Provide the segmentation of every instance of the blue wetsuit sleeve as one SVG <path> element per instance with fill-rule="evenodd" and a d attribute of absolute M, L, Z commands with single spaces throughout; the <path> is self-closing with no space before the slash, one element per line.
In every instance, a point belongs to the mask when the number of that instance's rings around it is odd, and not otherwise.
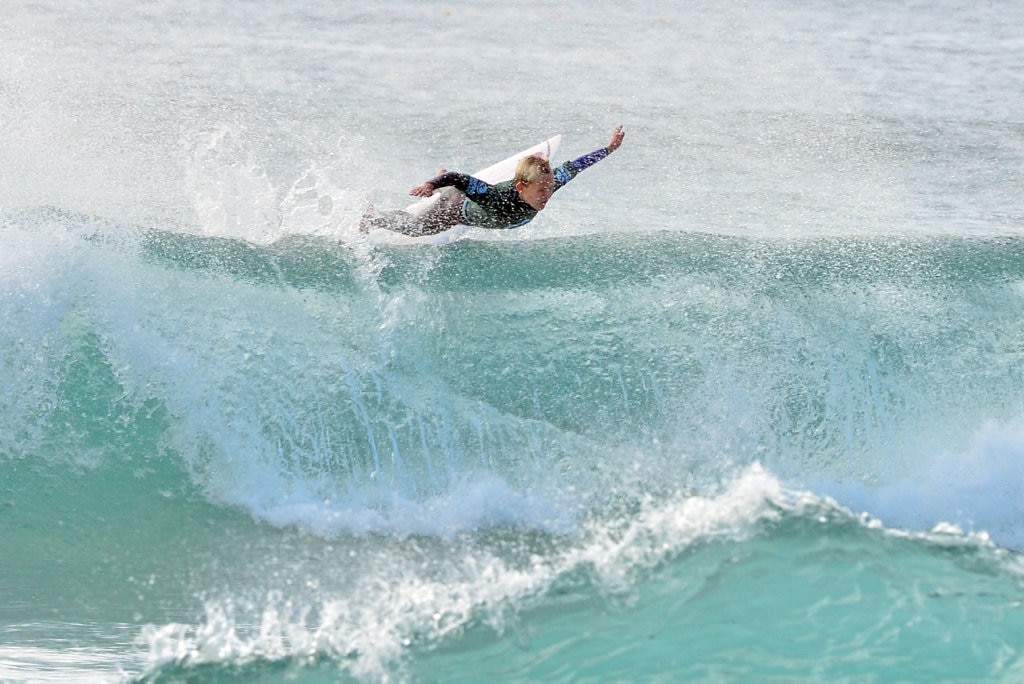
<path fill-rule="evenodd" d="M 574 160 L 566 162 L 554 170 L 555 179 L 555 189 L 557 189 L 570 181 L 580 172 L 608 156 L 610 153 L 607 148 L 601 148 L 592 152 L 582 156 Z"/>
<path fill-rule="evenodd" d="M 607 157 L 610 153 L 607 148 L 601 148 L 576 159 L 571 162 L 576 169 L 577 173 L 585 169 L 603 159 Z"/>

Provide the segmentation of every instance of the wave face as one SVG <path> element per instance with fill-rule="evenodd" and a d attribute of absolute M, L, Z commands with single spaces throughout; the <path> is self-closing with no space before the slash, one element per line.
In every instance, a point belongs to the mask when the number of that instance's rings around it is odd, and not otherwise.
<path fill-rule="evenodd" d="M 806 483 L 815 478 L 872 488 L 915 478 L 956 457 L 990 459 L 995 469 L 1015 440 L 1022 366 L 1019 350 L 1023 243 L 1015 239 L 926 238 L 750 240 L 673 233 L 501 243 L 466 242 L 442 251 L 396 248 L 366 251 L 323 239 L 294 237 L 264 248 L 238 241 L 151 231 L 130 239 L 74 216 L 35 214 L 8 220 L 8 239 L 45 263 L 18 265 L 7 279 L 5 350 L 5 453 L 43 450 L 55 461 L 93 468 L 121 461 L 123 451 L 167 452 L 212 503 L 237 506 L 258 518 L 310 525 L 321 533 L 392 531 L 452 535 L 480 521 L 442 515 L 420 530 L 401 507 L 443 501 L 478 477 L 501 479 L 516 496 L 538 496 L 556 507 L 544 512 L 556 529 L 623 488 L 622 469 L 634 471 L 643 491 L 700 486 L 755 461 Z M 1007 521 L 1004 541 L 1016 544 L 1018 531 Z"/>

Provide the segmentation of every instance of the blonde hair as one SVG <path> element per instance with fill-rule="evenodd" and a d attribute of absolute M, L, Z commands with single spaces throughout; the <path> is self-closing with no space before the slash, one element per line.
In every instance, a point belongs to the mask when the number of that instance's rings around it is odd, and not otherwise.
<path fill-rule="evenodd" d="M 541 179 L 542 177 L 552 175 L 552 173 L 549 160 L 541 155 L 531 155 L 522 158 L 519 162 L 516 169 L 514 178 L 515 182 L 520 182 L 526 185 Z"/>

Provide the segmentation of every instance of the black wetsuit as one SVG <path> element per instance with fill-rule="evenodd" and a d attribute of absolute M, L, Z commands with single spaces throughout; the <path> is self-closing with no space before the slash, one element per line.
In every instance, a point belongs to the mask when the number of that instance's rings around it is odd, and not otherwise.
<path fill-rule="evenodd" d="M 515 188 L 515 181 L 506 181 L 492 185 L 466 174 L 454 172 L 446 172 L 429 181 L 440 196 L 430 209 L 420 215 L 415 216 L 403 211 L 378 212 L 371 209 L 360 222 L 360 228 L 365 232 L 375 228 L 383 228 L 412 236 L 423 236 L 439 233 L 459 224 L 494 229 L 506 229 L 520 227 L 533 219 L 539 212 L 522 200 Z M 553 192 L 558 190 L 583 170 L 603 159 L 611 152 L 606 148 L 602 148 L 574 160 L 566 162 L 553 170 L 554 179 Z"/>
<path fill-rule="evenodd" d="M 514 180 L 491 185 L 469 175 L 456 172 L 447 172 L 427 181 L 436 188 L 455 187 L 464 193 L 465 199 L 462 205 L 462 222 L 466 225 L 494 229 L 506 229 L 520 227 L 533 219 L 538 212 L 521 198 L 515 187 Z M 556 191 L 575 177 L 578 173 L 609 155 L 607 148 L 602 148 L 574 160 L 565 162 L 552 171 L 555 179 L 552 192 Z"/>

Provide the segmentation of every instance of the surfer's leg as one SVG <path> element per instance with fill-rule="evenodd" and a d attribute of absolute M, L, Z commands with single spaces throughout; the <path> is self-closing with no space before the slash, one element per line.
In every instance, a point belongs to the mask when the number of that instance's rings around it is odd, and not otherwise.
<path fill-rule="evenodd" d="M 367 233 L 375 229 L 384 229 L 409 235 L 419 235 L 419 222 L 418 218 L 404 211 L 399 210 L 387 211 L 379 211 L 369 206 L 361 218 L 359 226 L 361 232 Z"/>
<path fill-rule="evenodd" d="M 437 192 L 438 200 L 418 218 L 424 230 L 423 235 L 431 235 L 445 231 L 463 222 L 462 207 L 466 196 L 458 189 L 454 187 L 445 187 Z"/>
<path fill-rule="evenodd" d="M 438 198 L 421 214 L 415 215 L 403 210 L 381 211 L 368 207 L 360 221 L 360 231 L 365 233 L 378 228 L 384 229 L 415 237 L 435 234 L 443 232 L 463 222 L 462 205 L 465 195 L 455 187 L 448 187 L 437 191 Z"/>

